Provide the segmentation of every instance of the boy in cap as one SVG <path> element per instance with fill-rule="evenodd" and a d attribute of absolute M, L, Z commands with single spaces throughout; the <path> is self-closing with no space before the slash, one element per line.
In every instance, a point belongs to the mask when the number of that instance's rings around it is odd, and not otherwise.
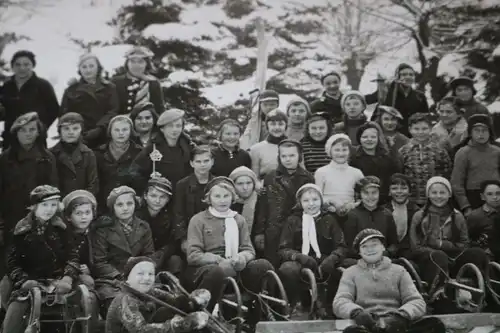
<path fill-rule="evenodd" d="M 407 271 L 401 266 L 392 263 L 390 259 L 384 256 L 385 248 L 385 237 L 380 231 L 373 229 L 364 229 L 357 234 L 353 245 L 361 257 L 355 265 L 348 268 L 343 273 L 336 296 L 333 302 L 333 309 L 336 316 L 342 319 L 352 319 L 356 324 L 343 331 L 351 333 L 358 332 L 374 333 L 379 331 L 405 333 L 411 322 L 419 319 L 426 314 L 426 304 Z"/>
<path fill-rule="evenodd" d="M 437 104 L 437 112 L 439 116 L 439 122 L 432 127 L 431 136 L 436 140 L 451 154 L 461 142 L 464 134 L 467 130 L 467 121 L 463 116 L 463 110 L 458 107 L 456 97 L 446 96 Z"/>
<path fill-rule="evenodd" d="M 457 107 L 464 110 L 463 115 L 467 122 L 471 116 L 478 114 L 490 115 L 488 109 L 482 104 L 477 101 L 474 96 L 475 96 L 477 92 L 474 86 L 474 80 L 467 76 L 464 75 L 454 79 L 450 82 L 449 86 L 452 96 L 457 98 Z"/>

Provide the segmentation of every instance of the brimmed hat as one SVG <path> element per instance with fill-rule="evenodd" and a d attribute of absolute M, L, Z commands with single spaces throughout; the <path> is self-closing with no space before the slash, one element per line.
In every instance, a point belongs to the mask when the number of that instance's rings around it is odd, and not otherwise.
<path fill-rule="evenodd" d="M 313 190 L 317 192 L 318 193 L 320 197 L 322 202 L 323 202 L 323 196 L 321 188 L 315 184 L 311 183 L 306 183 L 308 184 L 305 184 L 298 189 L 296 193 L 296 198 L 297 202 L 300 202 L 300 199 L 303 193 L 309 190 Z"/>
<path fill-rule="evenodd" d="M 205 189 L 205 194 L 209 193 L 211 189 L 215 186 L 219 184 L 224 183 L 234 188 L 235 187 L 234 183 L 230 178 L 223 176 L 217 176 L 219 177 L 215 177 L 206 184 Z"/>
<path fill-rule="evenodd" d="M 22 115 L 15 119 L 10 129 L 10 133 L 13 134 L 17 132 L 20 128 L 29 123 L 33 121 L 39 121 L 39 117 L 37 113 L 38 112 L 29 112 L 27 113 Z"/>
<path fill-rule="evenodd" d="M 353 90 L 352 90 L 343 94 L 341 100 L 341 107 L 343 111 L 345 107 L 344 106 L 347 99 L 354 96 L 358 97 L 362 102 L 365 108 L 366 108 L 367 104 L 364 96 L 361 92 Z"/>
<path fill-rule="evenodd" d="M 112 209 L 118 197 L 125 194 L 132 194 L 135 198 L 136 194 L 135 190 L 128 186 L 120 186 L 115 188 L 109 193 L 109 194 L 107 198 L 107 208 Z"/>
<path fill-rule="evenodd" d="M 30 204 L 35 205 L 42 202 L 55 199 L 60 199 L 61 197 L 60 191 L 58 188 L 48 185 L 40 185 L 31 191 L 30 196 Z"/>
<path fill-rule="evenodd" d="M 155 55 L 152 51 L 147 48 L 143 46 L 135 46 L 130 49 L 130 50 L 126 52 L 125 57 L 126 59 L 137 58 L 151 58 Z"/>
<path fill-rule="evenodd" d="M 78 113 L 74 112 L 69 112 L 64 114 L 59 118 L 58 127 L 75 124 L 83 124 L 84 120 L 82 116 Z"/>
<path fill-rule="evenodd" d="M 162 113 L 158 119 L 157 124 L 158 127 L 161 127 L 167 124 L 175 121 L 184 117 L 185 113 L 185 111 L 176 108 L 172 108 L 167 110 Z"/>
<path fill-rule="evenodd" d="M 338 133 L 333 135 L 326 141 L 325 146 L 325 151 L 327 155 L 327 156 L 331 158 L 331 149 L 334 144 L 338 141 L 340 140 L 344 140 L 348 142 L 351 146 L 352 142 L 348 135 L 347 135 L 343 133 Z"/>
<path fill-rule="evenodd" d="M 431 186 L 435 184 L 441 184 L 445 186 L 451 195 L 453 193 L 452 191 L 452 187 L 450 181 L 443 177 L 439 176 L 434 176 L 436 177 L 432 177 L 427 181 L 426 188 L 426 196 L 428 197 Z"/>
<path fill-rule="evenodd" d="M 385 237 L 380 231 L 375 229 L 368 228 L 359 232 L 356 236 L 353 242 L 353 246 L 358 252 L 360 247 L 360 246 L 370 239 L 374 239 L 374 238 L 378 239 L 382 241 L 382 243 L 385 243 Z"/>
<path fill-rule="evenodd" d="M 236 168 L 230 173 L 229 178 L 235 183 L 237 179 L 242 176 L 247 176 L 251 178 L 255 185 L 257 184 L 258 180 L 256 175 L 252 170 L 245 166 L 241 166 Z"/>
<path fill-rule="evenodd" d="M 460 76 L 460 77 L 453 79 L 449 84 L 449 89 L 454 92 L 458 86 L 466 86 L 472 88 L 473 92 L 473 95 L 475 95 L 477 91 L 476 90 L 474 86 L 474 80 L 466 76 Z"/>
<path fill-rule="evenodd" d="M 131 131 L 135 130 L 134 129 L 134 125 L 132 120 L 129 116 L 125 115 L 117 115 L 110 120 L 108 125 L 107 132 L 108 137 L 111 137 L 111 133 L 112 127 L 114 124 L 115 123 L 121 121 L 127 122 L 130 126 Z"/>
<path fill-rule="evenodd" d="M 155 264 L 154 260 L 149 257 L 143 256 L 140 256 L 136 257 L 130 257 L 127 261 L 124 267 L 123 275 L 126 280 L 134 267 L 138 264 L 142 262 L 149 262 L 153 264 L 156 268 L 156 262 Z"/>
<path fill-rule="evenodd" d="M 380 116 L 384 113 L 390 114 L 392 116 L 398 119 L 399 120 L 403 120 L 403 117 L 401 113 L 395 108 L 391 106 L 382 105 L 378 105 L 377 108 L 379 116 Z"/>
<path fill-rule="evenodd" d="M 148 184 L 148 188 L 153 187 L 159 191 L 160 191 L 169 195 L 172 195 L 172 185 L 170 181 L 167 178 L 163 177 L 154 177 L 149 179 Z"/>
<path fill-rule="evenodd" d="M 259 96 L 259 104 L 260 102 L 269 101 L 278 101 L 279 103 L 279 96 L 277 92 L 273 90 L 264 90 Z"/>

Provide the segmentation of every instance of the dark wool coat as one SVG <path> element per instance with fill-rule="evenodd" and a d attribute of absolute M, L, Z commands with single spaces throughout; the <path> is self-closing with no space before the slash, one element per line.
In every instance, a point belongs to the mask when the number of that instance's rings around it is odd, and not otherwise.
<path fill-rule="evenodd" d="M 195 174 L 191 174 L 178 182 L 175 188 L 174 200 L 174 218 L 175 222 L 174 229 L 175 239 L 179 244 L 186 239 L 189 222 L 194 215 L 208 208 L 207 204 L 203 202 L 205 195 L 205 185 L 199 183 Z M 213 175 L 209 174 L 209 180 L 213 179 Z"/>
<path fill-rule="evenodd" d="M 470 214 L 466 219 L 470 241 L 472 246 L 477 247 L 483 248 L 485 250 L 491 247 L 489 243 L 498 243 L 499 238 L 491 238 L 494 227 L 495 222 L 500 216 L 499 212 L 491 208 L 487 204 L 473 210 Z"/>
<path fill-rule="evenodd" d="M 119 107 L 118 114 L 130 114 L 133 108 L 135 95 L 131 92 L 129 92 L 128 87 L 138 80 L 133 80 L 126 75 L 121 75 L 116 77 L 112 80 L 115 85 L 118 96 Z M 149 86 L 150 102 L 154 105 L 156 113 L 159 115 L 164 111 L 164 99 L 162 90 L 159 80 L 152 80 L 147 82 L 149 82 Z"/>
<path fill-rule="evenodd" d="M 26 208 L 30 206 L 29 196 L 31 191 L 37 186 L 46 184 L 57 187 L 59 184 L 55 157 L 51 152 L 38 146 L 34 146 L 30 151 L 24 151 L 21 147 L 19 152 L 14 151 L 10 148 L 0 155 L 0 211 L 3 221 L 0 222 L 1 226 L 5 230 L 6 236 L 10 233 L 18 221 L 26 215 Z"/>
<path fill-rule="evenodd" d="M 298 189 L 305 184 L 310 183 L 314 183 L 314 177 L 308 172 L 300 167 L 297 170 L 293 175 L 289 175 L 282 165 L 277 169 L 267 174 L 264 180 L 264 190 L 259 196 L 257 203 L 256 221 L 254 223 L 253 231 L 254 235 L 265 234 L 265 256 L 276 268 L 278 263 L 278 251 L 282 228 L 291 212 L 297 202 L 295 196 Z"/>
<path fill-rule="evenodd" d="M 311 109 L 314 114 L 316 110 L 321 111 L 326 111 L 329 115 L 332 124 L 342 121 L 343 116 L 343 112 L 341 104 L 342 94 L 340 95 L 338 99 L 333 99 L 335 98 L 330 97 L 324 92 L 320 98 L 316 100 L 311 103 Z"/>
<path fill-rule="evenodd" d="M 67 87 L 64 93 L 61 104 L 61 115 L 70 112 L 75 112 L 81 115 L 84 120 L 84 128 L 83 137 L 86 143 L 92 148 L 104 143 L 106 139 L 107 128 L 110 120 L 117 115 L 118 109 L 118 101 L 115 84 L 105 80 L 100 81 L 96 84 L 89 84 L 81 80 Z M 94 133 L 90 134 L 89 131 L 99 129 Z"/>
<path fill-rule="evenodd" d="M 395 255 L 398 249 L 398 240 L 396 226 L 391 212 L 380 205 L 374 211 L 368 211 L 361 202 L 361 204 L 347 213 L 347 220 L 344 225 L 344 233 L 347 244 L 351 252 L 349 257 L 358 258 L 358 251 L 353 248 L 353 243 L 356 236 L 359 232 L 365 229 L 370 228 L 379 230 L 386 238 L 386 247 L 391 257 Z"/>
<path fill-rule="evenodd" d="M 399 243 L 398 248 L 398 257 L 402 256 L 408 258 L 410 255 L 411 250 L 410 237 L 410 231 L 411 227 L 412 219 L 414 215 L 419 209 L 419 207 L 410 201 L 409 201 L 406 206 L 407 215 L 408 221 L 407 220 L 408 225 L 406 234 L 403 238 Z M 395 210 L 391 202 L 390 202 L 383 206 L 383 207 L 392 213 Z"/>
<path fill-rule="evenodd" d="M 117 161 L 113 156 L 109 150 L 109 144 L 102 145 L 95 150 L 95 154 L 97 162 L 97 167 L 99 183 L 98 208 L 101 212 L 106 210 L 106 200 L 111 190 L 121 185 L 127 185 L 132 187 L 137 191 L 144 186 L 139 184 L 140 180 L 134 177 L 134 175 L 131 170 L 131 166 L 134 160 L 141 151 L 143 149 L 138 145 L 132 142 L 127 150 Z"/>
<path fill-rule="evenodd" d="M 486 106 L 485 106 L 473 98 L 473 99 L 467 102 L 462 102 L 464 101 L 457 100 L 457 104 L 459 108 L 464 110 L 464 112 L 463 116 L 467 121 L 472 115 L 481 114 L 490 115 L 490 113 Z"/>
<path fill-rule="evenodd" d="M 364 115 L 358 119 L 349 119 L 345 116 L 343 121 L 335 124 L 333 130 L 334 134 L 341 133 L 348 135 L 350 139 L 353 146 L 358 146 L 359 144 L 357 137 L 357 133 L 359 128 L 364 125 L 367 121 L 366 115 Z"/>
<path fill-rule="evenodd" d="M 73 236 L 65 223 L 57 215 L 47 222 L 43 236 L 38 234 L 36 226 L 39 222 L 35 218 L 34 214 L 30 212 L 26 217 L 17 223 L 14 232 L 12 245 L 8 253 L 7 260 L 7 269 L 9 277 L 13 283 L 15 289 L 20 288 L 25 281 L 51 278 L 55 279 L 59 279 L 67 275 L 73 279 L 77 279 L 79 268 L 79 260 L 77 251 L 73 243 Z"/>
<path fill-rule="evenodd" d="M 9 78 L 0 89 L 0 103 L 5 107 L 5 118 L 0 120 L 5 120 L 5 129 L 2 134 L 4 140 L 3 145 L 4 149 L 10 146 L 11 138 L 10 129 L 16 118 L 23 114 L 34 111 L 37 112 L 42 123 L 48 128 L 58 116 L 59 112 L 59 104 L 56 95 L 52 86 L 48 81 L 33 74 L 31 78 L 18 90 L 14 77 Z"/>
<path fill-rule="evenodd" d="M 245 166 L 251 169 L 251 159 L 249 154 L 247 151 L 237 148 L 237 152 L 230 152 L 221 146 L 220 145 L 212 151 L 214 163 L 211 169 L 211 173 L 215 176 L 224 176 L 228 177 L 233 170 L 241 166 Z"/>
<path fill-rule="evenodd" d="M 95 153 L 84 144 L 80 142 L 71 155 L 63 148 L 60 142 L 50 150 L 56 158 L 59 183 L 58 187 L 63 197 L 73 191 L 79 189 L 83 189 L 97 195 L 99 188 L 99 183 Z"/>
<path fill-rule="evenodd" d="M 80 265 L 87 265 L 88 269 L 92 269 L 94 261 L 93 260 L 91 238 L 90 233 L 91 235 L 90 229 L 83 233 L 77 233 L 73 230 L 71 231 L 73 238 L 73 243 L 76 251 L 78 255 Z M 71 222 L 65 222 L 68 224 Z"/>
<path fill-rule="evenodd" d="M 182 133 L 175 147 L 170 147 L 167 143 L 163 135 L 157 135 L 150 144 L 141 151 L 133 162 L 132 168 L 134 175 L 140 179 L 140 183 L 146 184 L 153 171 L 153 164 L 149 156 L 155 147 L 163 155 L 161 160 L 156 163 L 156 171 L 169 180 L 175 186 L 179 180 L 189 175 L 193 172 L 190 162 L 190 155 L 195 144 Z"/>
<path fill-rule="evenodd" d="M 315 218 L 317 239 L 320 251 L 323 259 L 332 254 L 337 256 L 338 260 L 342 260 L 347 253 L 347 248 L 344 239 L 344 233 L 331 213 L 326 212 L 322 212 L 319 216 Z M 281 262 L 291 261 L 293 254 L 301 253 L 303 240 L 302 235 L 302 210 L 297 210 L 294 214 L 289 217 L 282 229 L 280 243 L 280 249 L 279 254 Z M 315 257 L 312 246 L 309 255 Z"/>

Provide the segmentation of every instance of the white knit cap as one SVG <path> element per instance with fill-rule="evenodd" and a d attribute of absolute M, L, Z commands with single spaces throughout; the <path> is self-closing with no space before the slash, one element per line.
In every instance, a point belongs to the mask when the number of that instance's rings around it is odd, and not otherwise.
<path fill-rule="evenodd" d="M 251 178 L 254 183 L 254 186 L 258 182 L 256 174 L 250 169 L 245 166 L 241 166 L 234 169 L 229 176 L 230 179 L 234 182 L 236 182 L 236 179 L 242 176 L 247 176 Z"/>
<path fill-rule="evenodd" d="M 427 198 L 429 195 L 429 191 L 431 186 L 435 184 L 441 184 L 445 186 L 448 190 L 451 195 L 453 193 L 451 183 L 445 178 L 440 176 L 436 176 L 431 178 L 427 181 L 426 188 L 426 192 Z"/>
<path fill-rule="evenodd" d="M 322 202 L 323 202 L 323 195 L 320 187 L 315 184 L 311 183 L 306 183 L 308 184 L 305 184 L 298 189 L 296 193 L 296 198 L 299 203 L 300 201 L 300 199 L 303 193 L 309 190 L 314 190 L 318 193 L 320 197 Z"/>
<path fill-rule="evenodd" d="M 327 155 L 327 156 L 331 158 L 331 149 L 334 143 L 339 140 L 345 140 L 349 142 L 349 144 L 352 144 L 352 142 L 348 135 L 347 135 L 343 133 L 333 134 L 326 142 L 325 145 L 325 151 Z"/>

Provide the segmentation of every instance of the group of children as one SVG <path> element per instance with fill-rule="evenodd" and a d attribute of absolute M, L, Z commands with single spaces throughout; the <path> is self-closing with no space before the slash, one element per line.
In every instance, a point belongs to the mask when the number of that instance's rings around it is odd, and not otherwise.
<path fill-rule="evenodd" d="M 451 297 L 444 280 L 466 263 L 473 263 L 485 273 L 489 262 L 500 255 L 497 221 L 500 204 L 500 155 L 489 115 L 474 111 L 462 113 L 472 83 L 465 78 L 452 82 L 452 94 L 435 105 L 440 121 L 433 125 L 419 92 L 411 89 L 413 68 L 399 65 L 397 75 L 401 82 L 389 88 L 393 106 L 381 100 L 370 122 L 365 114 L 367 102 L 375 97 L 354 91 L 340 93 L 338 73 L 329 73 L 322 78 L 326 94 L 310 105 L 302 99 L 292 100 L 283 112 L 279 108 L 279 95 L 273 91 L 262 91 L 259 108 L 265 139 L 244 150 L 238 145 L 244 133 L 236 119 L 221 122 L 216 145 L 196 145 L 185 131 L 184 111 L 170 108 L 157 113 L 156 104 L 143 100 L 140 84 L 150 81 L 143 77 L 134 96 L 139 103 L 122 107 L 131 114 L 120 114 L 98 122 L 99 133 L 91 131 L 83 110 L 62 112 L 58 126 L 60 142 L 48 151 L 44 126 L 36 112 L 25 113 L 11 123 L 9 148 L 0 155 L 0 212 L 2 219 L 1 240 L 6 244 L 7 270 L 0 286 L 2 308 L 6 310 L 3 332 L 22 332 L 27 306 L 26 292 L 35 285 L 62 295 L 79 283 L 92 290 L 93 326 L 100 317 L 107 318 L 107 332 L 140 332 L 150 324 L 159 331 L 169 325 L 184 332 L 206 325 L 206 318 L 194 307 L 191 315 L 183 319 L 161 316 L 162 323 L 147 324 L 152 311 L 139 294 L 116 287 L 119 281 L 142 293 L 155 293 L 154 272 L 169 271 L 190 290 L 209 291 L 212 296 L 202 307 L 213 311 L 225 277 L 235 276 L 246 290 L 256 293 L 267 270 L 276 270 L 283 282 L 293 309 L 308 301 L 301 270 L 308 268 L 328 287 L 324 295 L 324 317 L 350 318 L 371 332 L 380 320 L 397 330 L 426 313 L 426 305 L 405 269 L 390 262 L 402 257 L 412 261 L 433 292 L 432 301 Z M 133 73 L 135 62 L 147 56 L 142 53 L 127 59 Z M 400 106 L 420 103 L 423 109 L 407 111 Z M 95 57 L 81 59 L 82 66 Z M 72 99 L 73 91 L 68 91 L 65 99 Z M 85 143 L 99 142 L 90 149 Z"/>

